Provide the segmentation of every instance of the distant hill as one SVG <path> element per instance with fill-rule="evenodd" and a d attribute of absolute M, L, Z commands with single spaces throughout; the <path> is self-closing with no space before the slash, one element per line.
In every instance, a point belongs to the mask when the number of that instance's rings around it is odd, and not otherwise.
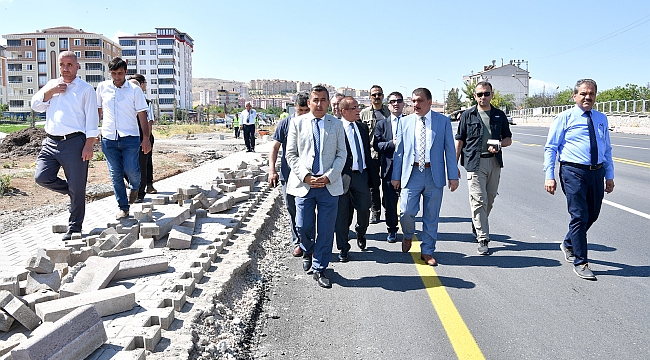
<path fill-rule="evenodd" d="M 199 93 L 205 89 L 216 90 L 225 89 L 223 90 L 234 91 L 232 90 L 238 91 L 241 86 L 250 84 L 247 82 L 243 82 L 232 80 L 228 80 L 212 78 L 192 78 L 192 97 L 194 105 L 198 105 L 200 97 Z"/>

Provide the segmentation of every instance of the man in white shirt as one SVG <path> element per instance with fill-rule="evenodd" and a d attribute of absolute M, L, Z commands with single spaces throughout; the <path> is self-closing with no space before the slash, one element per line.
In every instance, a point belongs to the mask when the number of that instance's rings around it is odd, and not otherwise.
<path fill-rule="evenodd" d="M 246 110 L 242 111 L 240 118 L 240 121 L 242 125 L 244 134 L 244 139 L 247 150 L 247 152 L 255 152 L 255 120 L 257 115 L 255 110 L 254 110 L 249 102 L 245 104 Z"/>
<path fill-rule="evenodd" d="M 93 157 L 93 145 L 99 134 L 95 94 L 92 86 L 77 77 L 77 72 L 80 67 L 75 52 L 65 51 L 58 56 L 61 77 L 51 80 L 32 97 L 31 106 L 34 111 L 41 112 L 46 111 L 46 119 L 45 130 L 48 134 L 36 161 L 35 182 L 46 188 L 70 197 L 70 213 L 68 229 L 62 240 L 70 240 L 73 233 L 80 233 L 85 215 L 85 197 L 88 169 L 88 161 Z M 61 179 L 57 175 L 62 166 L 67 179 Z"/>
<path fill-rule="evenodd" d="M 101 119 L 103 115 L 102 128 L 102 147 L 107 163 L 119 209 L 115 219 L 127 218 L 129 214 L 130 204 L 136 201 L 141 179 L 138 160 L 140 148 L 145 155 L 151 151 L 151 145 L 149 139 L 150 134 L 147 119 L 147 111 L 148 107 L 143 93 L 139 86 L 126 81 L 127 63 L 117 56 L 109 64 L 109 69 L 112 79 L 100 83 L 96 89 L 98 112 Z M 126 190 L 123 179 L 124 174 L 128 177 L 130 193 L 127 199 Z M 142 129 L 143 139 L 139 137 L 138 120 Z"/>
<path fill-rule="evenodd" d="M 336 117 L 340 119 L 341 119 L 342 115 L 339 104 L 340 104 L 341 98 L 342 100 L 345 95 L 344 95 L 340 93 L 337 93 L 331 98 L 330 103 L 331 101 L 332 114 Z"/>
<path fill-rule="evenodd" d="M 370 158 L 370 142 L 369 131 L 366 124 L 360 121 L 360 109 L 356 100 L 350 96 L 345 96 L 340 102 L 342 117 L 341 121 L 346 135 L 346 143 L 347 157 L 345 165 L 342 171 L 342 175 L 344 186 L 344 194 L 339 196 L 337 217 L 335 228 L 337 247 L 339 251 L 339 262 L 349 262 L 349 230 L 351 223 L 352 213 L 355 209 L 357 213 L 357 223 L 355 227 L 358 247 L 363 251 L 366 247 L 366 232 L 369 224 L 371 200 L 368 179 L 367 162 Z"/>

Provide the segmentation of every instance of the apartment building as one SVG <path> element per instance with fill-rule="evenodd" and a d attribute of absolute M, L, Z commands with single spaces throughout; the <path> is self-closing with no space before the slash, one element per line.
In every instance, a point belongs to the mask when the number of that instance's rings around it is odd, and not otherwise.
<path fill-rule="evenodd" d="M 102 81 L 109 79 L 108 62 L 115 57 L 121 54 L 120 46 L 111 40 L 100 34 L 92 33 L 66 26 L 43 29 L 32 33 L 8 34 L 2 36 L 7 40 L 6 52 L 7 74 L 7 98 L 10 114 L 24 118 L 31 113 L 31 97 L 51 79 L 59 78 L 58 56 L 60 52 L 69 50 L 75 52 L 81 67 L 78 73 L 79 77 L 95 87 Z"/>
<path fill-rule="evenodd" d="M 192 65 L 193 39 L 187 34 L 179 31 L 175 28 L 156 28 L 156 33 L 142 33 L 132 36 L 124 36 L 119 38 L 119 42 L 122 49 L 121 57 L 128 62 L 128 74 L 138 73 L 144 75 L 147 80 L 148 93 L 146 97 L 154 102 L 158 117 L 165 114 L 172 116 L 176 109 L 192 109 Z"/>
<path fill-rule="evenodd" d="M 463 81 L 469 81 L 472 83 L 476 83 L 480 81 L 489 81 L 492 85 L 495 92 L 498 91 L 503 95 L 510 94 L 514 95 L 516 106 L 521 106 L 529 95 L 530 77 L 528 70 L 528 61 L 524 60 L 510 60 L 508 64 L 497 65 L 494 59 L 491 65 L 484 66 L 482 71 L 463 76 Z M 524 64 L 526 68 L 522 68 Z"/>
<path fill-rule="evenodd" d="M 7 55 L 6 47 L 0 46 L 0 105 L 7 104 L 7 80 L 6 76 L 7 70 L 7 61 L 6 63 Z"/>

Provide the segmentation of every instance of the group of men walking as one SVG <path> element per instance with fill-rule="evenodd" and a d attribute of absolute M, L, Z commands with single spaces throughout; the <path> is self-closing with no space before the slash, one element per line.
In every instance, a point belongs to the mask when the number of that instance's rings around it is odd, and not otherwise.
<path fill-rule="evenodd" d="M 32 110 L 46 113 L 45 131 L 47 135 L 36 161 L 35 180 L 39 185 L 70 197 L 71 202 L 68 229 L 62 240 L 70 240 L 73 233 L 80 233 L 85 215 L 85 194 L 88 170 L 88 162 L 93 156 L 93 145 L 100 140 L 107 164 L 118 206 L 117 219 L 129 217 L 130 204 L 142 201 L 146 193 L 154 193 L 151 156 L 153 137 L 151 133 L 153 118 L 151 106 L 145 98 L 146 81 L 143 75 L 135 74 L 127 81 L 127 63 L 118 57 L 112 59 L 109 64 L 111 79 L 100 83 L 96 90 L 76 75 L 80 65 L 74 52 L 65 51 L 58 54 L 60 77 L 51 80 L 32 97 Z M 65 179 L 58 177 L 58 171 L 63 168 Z M 125 178 L 130 191 L 127 195 Z M 99 126 L 102 120 L 101 141 Z"/>
<path fill-rule="evenodd" d="M 382 205 L 385 210 L 388 243 L 397 242 L 398 214 L 402 230 L 402 252 L 409 252 L 415 233 L 415 220 L 422 204 L 421 259 L 428 265 L 437 266 L 434 253 L 438 236 L 438 223 L 444 187 L 453 192 L 459 187 L 460 174 L 458 163 L 464 166 L 467 173 L 472 229 L 478 244 L 477 253 L 489 256 L 490 229 L 489 218 L 497 194 L 503 162 L 502 149 L 512 144 L 512 135 L 505 113 L 491 104 L 494 93 L 491 83 L 483 81 L 476 84 L 473 96 L 477 105 L 463 112 L 454 137 L 449 118 L 431 110 L 432 96 L 427 88 L 417 88 L 412 92 L 413 114 L 402 116 L 405 103 L 401 92 L 390 92 L 385 106 L 383 89 L 375 84 L 370 91 L 372 106 L 361 111 L 354 97 L 336 94 L 330 98 L 326 88 L 316 85 L 309 94 L 298 94 L 296 115 L 282 120 L 277 127 L 270 156 L 269 182 L 274 185 L 281 183 L 290 218 L 293 243 L 293 256 L 302 256 L 303 271 L 313 271 L 313 277 L 321 287 L 330 287 L 331 283 L 324 272 L 328 265 L 335 235 L 339 262 L 350 261 L 349 230 L 356 210 L 356 241 L 360 251 L 366 248 L 366 234 L 369 224 L 379 222 Z M 573 91 L 576 107 L 557 116 L 550 129 L 545 152 L 546 190 L 553 194 L 555 189 L 554 170 L 555 156 L 559 155 L 561 180 L 572 219 L 567 236 L 560 246 L 567 261 L 574 262 L 574 270 L 582 279 L 596 279 L 588 267 L 586 232 L 598 215 L 603 193 L 613 191 L 613 168 L 606 116 L 591 109 L 597 89 L 594 80 L 580 80 Z M 283 149 L 280 175 L 275 170 L 280 145 Z M 598 133 L 587 129 L 585 118 L 594 119 Z M 333 116 L 327 113 L 330 104 Z"/>

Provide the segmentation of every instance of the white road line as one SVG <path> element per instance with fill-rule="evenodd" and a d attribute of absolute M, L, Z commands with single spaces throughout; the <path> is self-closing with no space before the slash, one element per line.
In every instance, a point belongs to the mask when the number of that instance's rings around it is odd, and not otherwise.
<path fill-rule="evenodd" d="M 628 148 L 644 150 L 650 150 L 650 148 L 638 147 L 634 146 L 630 146 L 620 145 L 612 144 L 613 147 L 619 147 Z"/>
<path fill-rule="evenodd" d="M 630 208 L 613 202 L 607 200 L 603 200 L 603 204 L 604 203 L 609 205 L 620 209 L 631 213 L 647 219 L 650 220 L 650 214 L 647 214 Z"/>

